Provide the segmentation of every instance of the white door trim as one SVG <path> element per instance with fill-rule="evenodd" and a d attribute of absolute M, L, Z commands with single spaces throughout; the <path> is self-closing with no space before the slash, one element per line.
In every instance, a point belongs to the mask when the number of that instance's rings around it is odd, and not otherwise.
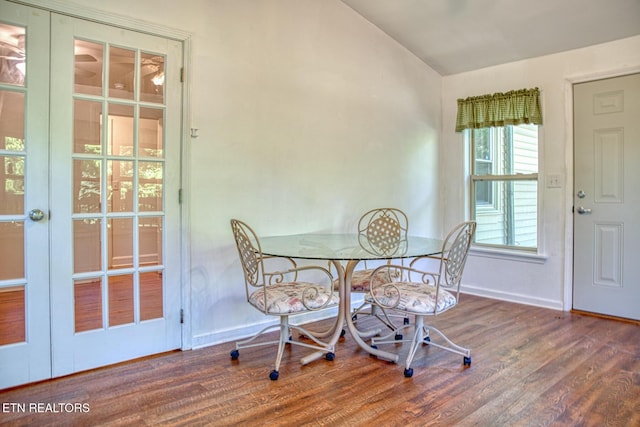
<path fill-rule="evenodd" d="M 573 307 L 573 268 L 574 248 L 573 243 L 574 231 L 574 213 L 572 212 L 574 196 L 574 168 L 575 168 L 573 156 L 574 148 L 574 130 L 573 123 L 574 117 L 573 94 L 573 84 L 582 83 L 601 79 L 618 77 L 630 74 L 634 74 L 640 72 L 640 66 L 634 66 L 630 67 L 618 68 L 609 70 L 587 73 L 578 74 L 565 77 L 564 87 L 566 140 L 565 141 L 566 176 L 565 197 L 565 240 L 564 244 L 565 248 L 564 271 L 563 300 L 563 311 L 571 311 Z"/>
<path fill-rule="evenodd" d="M 181 41 L 190 39 L 191 34 L 180 29 L 173 28 L 158 24 L 133 18 L 129 16 L 106 12 L 97 9 L 70 3 L 65 0 L 10 0 L 8 1 L 27 5 L 53 12 L 118 27 Z"/>
<path fill-rule="evenodd" d="M 52 12 L 135 31 L 176 40 L 181 42 L 183 46 L 183 56 L 182 61 L 184 80 L 182 90 L 182 96 L 181 171 L 182 188 L 181 231 L 181 292 L 183 316 L 184 322 L 182 326 L 182 350 L 192 349 L 191 295 L 190 264 L 190 208 L 189 197 L 190 191 L 189 166 L 190 150 L 191 106 L 189 73 L 191 62 L 191 42 L 192 34 L 181 30 L 121 15 L 110 13 L 87 7 L 70 4 L 64 0 L 7 0 L 12 2 L 42 9 Z"/>

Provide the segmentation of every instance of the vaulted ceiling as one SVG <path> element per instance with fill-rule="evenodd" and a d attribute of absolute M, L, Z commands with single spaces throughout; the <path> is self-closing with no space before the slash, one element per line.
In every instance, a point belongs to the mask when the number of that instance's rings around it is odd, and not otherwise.
<path fill-rule="evenodd" d="M 495 65 L 574 49 L 633 36 L 640 34 L 640 0 L 409 0 L 341 0 L 398 42 L 442 75 L 449 75 Z"/>

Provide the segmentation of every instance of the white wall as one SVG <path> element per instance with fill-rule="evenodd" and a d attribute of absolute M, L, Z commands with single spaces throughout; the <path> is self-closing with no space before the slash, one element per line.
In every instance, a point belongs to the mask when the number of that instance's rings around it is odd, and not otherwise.
<path fill-rule="evenodd" d="M 475 252 L 469 259 L 463 282 L 466 291 L 493 297 L 566 310 L 571 309 L 572 241 L 573 166 L 572 103 L 571 83 L 640 71 L 640 36 L 590 47 L 449 76 L 443 78 L 443 122 L 441 156 L 443 171 L 441 178 L 444 228 L 450 227 L 464 216 L 466 201 L 464 172 L 466 157 L 462 133 L 454 133 L 458 98 L 523 88 L 539 87 L 541 91 L 544 124 L 541 128 L 541 177 L 540 181 L 542 218 L 540 247 L 542 257 L 521 259 L 505 258 L 499 255 Z M 563 179 L 563 188 L 545 188 L 546 174 L 560 174 Z"/>
<path fill-rule="evenodd" d="M 324 230 L 337 232 L 355 227 L 358 215 L 373 207 L 392 206 L 405 210 L 410 217 L 412 232 L 440 238 L 438 165 L 441 118 L 441 76 L 338 0 L 201 0 L 177 1 L 83 0 L 77 2 L 97 9 L 123 14 L 192 33 L 191 92 L 192 127 L 199 128 L 199 138 L 190 141 L 188 165 L 191 240 L 191 315 L 194 346 L 228 340 L 247 332 L 245 328 L 264 318 L 245 303 L 240 267 L 230 231 L 229 218 L 236 217 L 247 221 L 262 235 Z"/>
<path fill-rule="evenodd" d="M 75 0 L 80 5 L 191 32 L 190 82 L 192 126 L 199 129 L 200 138 L 188 141 L 187 171 L 191 253 L 190 278 L 191 300 L 184 303 L 191 314 L 193 342 L 195 346 L 233 339 L 261 321 L 262 316 L 250 309 L 244 301 L 241 272 L 229 228 L 230 217 L 245 219 L 262 235 L 324 230 L 338 231 L 353 228 L 360 213 L 375 206 L 396 206 L 409 213 L 411 232 L 437 237 L 466 216 L 465 151 L 461 134 L 453 133 L 457 98 L 536 86 L 543 91 L 542 174 L 559 174 L 564 178 L 563 188 L 542 189 L 542 256 L 527 260 L 473 254 L 463 280 L 466 291 L 555 308 L 570 308 L 572 171 L 571 82 L 640 70 L 640 37 L 489 68 L 443 78 L 338 0 L 187 0 L 183 1 Z"/>

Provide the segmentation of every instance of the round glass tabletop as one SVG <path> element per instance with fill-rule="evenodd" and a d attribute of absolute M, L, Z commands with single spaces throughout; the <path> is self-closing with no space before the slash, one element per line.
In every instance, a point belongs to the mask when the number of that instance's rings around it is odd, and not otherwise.
<path fill-rule="evenodd" d="M 338 260 L 357 260 L 403 258 L 410 258 L 437 254 L 442 251 L 442 240 L 409 235 L 405 238 L 393 237 L 373 241 L 361 234 L 353 233 L 332 234 L 316 233 L 307 233 L 303 234 L 260 237 L 261 252 L 265 255 L 307 259 Z"/>

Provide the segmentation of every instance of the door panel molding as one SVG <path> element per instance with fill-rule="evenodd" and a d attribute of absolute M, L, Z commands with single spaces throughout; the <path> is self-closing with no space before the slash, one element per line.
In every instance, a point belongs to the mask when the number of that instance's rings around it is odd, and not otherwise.
<path fill-rule="evenodd" d="M 624 128 L 614 128 L 612 129 L 595 129 L 594 135 L 595 180 L 596 184 L 594 198 L 595 203 L 624 203 L 624 191 L 623 187 L 624 177 Z"/>
<path fill-rule="evenodd" d="M 624 239 L 623 224 L 619 223 L 594 223 L 595 230 L 594 237 L 595 247 L 601 249 L 594 252 L 594 285 L 622 288 L 623 255 L 623 245 Z"/>

